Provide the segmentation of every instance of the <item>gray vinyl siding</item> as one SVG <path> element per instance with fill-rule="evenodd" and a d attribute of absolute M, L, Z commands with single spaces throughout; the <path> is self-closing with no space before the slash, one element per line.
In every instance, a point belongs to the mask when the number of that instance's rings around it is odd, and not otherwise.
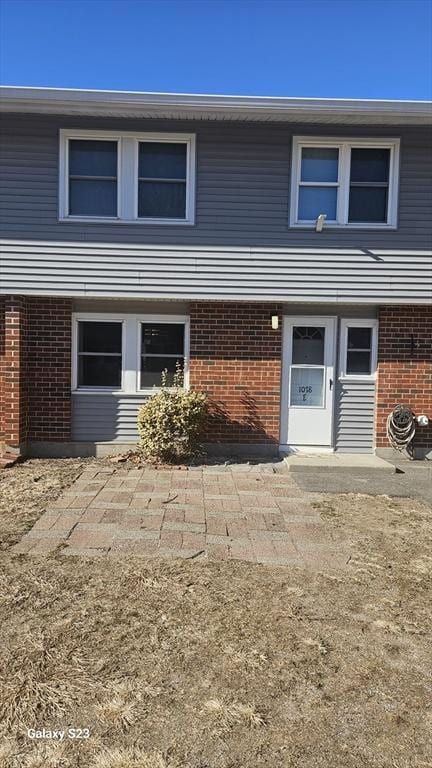
<path fill-rule="evenodd" d="M 88 394 L 81 393 L 72 395 L 72 440 L 76 441 L 133 443 L 138 439 L 137 426 L 137 413 L 140 406 L 149 398 L 144 395 L 133 396 L 121 396 L 110 394 Z"/>
<path fill-rule="evenodd" d="M 336 392 L 335 449 L 340 452 L 359 453 L 372 453 L 374 446 L 375 392 L 375 382 L 356 382 L 338 381 Z"/>
<path fill-rule="evenodd" d="M 193 246 L 104 245 L 89 243 L 18 242 L 11 240 L 2 244 L 0 279 L 0 293 L 67 296 L 157 299 L 214 299 L 359 303 L 432 303 L 432 255 L 424 252 L 335 248 L 284 248 L 232 247 L 227 249 Z"/>
<path fill-rule="evenodd" d="M 432 236 L 432 153 L 430 128 L 424 127 L 360 127 L 337 125 L 285 125 L 268 122 L 260 124 L 243 122 L 144 120 L 17 115 L 3 116 L 1 124 L 1 214 L 2 236 L 9 239 L 75 242 L 99 242 L 123 244 L 172 244 L 181 245 L 310 247 L 314 249 L 333 247 L 419 250 L 430 247 Z M 157 226 L 142 224 L 75 223 L 58 221 L 58 134 L 60 128 L 169 131 L 195 132 L 197 136 L 196 226 Z M 320 235 L 312 230 L 288 229 L 289 187 L 292 135 L 386 136 L 401 137 L 401 162 L 398 230 L 351 230 L 337 231 L 326 229 Z"/>

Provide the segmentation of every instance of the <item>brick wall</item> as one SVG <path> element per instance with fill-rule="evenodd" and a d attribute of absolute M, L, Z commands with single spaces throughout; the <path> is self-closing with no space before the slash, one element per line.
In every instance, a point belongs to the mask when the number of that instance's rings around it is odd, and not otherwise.
<path fill-rule="evenodd" d="M 280 385 L 281 373 L 281 307 L 267 304 L 250 303 L 246 304 L 195 302 L 190 307 L 191 346 L 190 375 L 191 386 L 209 394 L 212 410 L 212 416 L 206 436 L 207 442 L 264 444 L 279 444 Z M 279 313 L 280 325 L 279 330 L 271 330 L 271 317 Z"/>
<path fill-rule="evenodd" d="M 379 319 L 378 368 L 376 441 L 378 447 L 389 447 L 386 435 L 386 422 L 388 414 L 396 404 L 400 403 L 411 407 L 416 414 L 427 413 L 432 423 L 432 307 L 418 306 L 391 306 L 380 309 Z M 432 448 L 432 424 L 427 428 L 417 428 L 415 447 Z M 411 334 L 417 346 L 413 351 L 411 345 Z"/>
<path fill-rule="evenodd" d="M 71 439 L 71 325 L 72 303 L 71 299 L 30 297 L 27 299 L 28 309 L 28 370 L 29 386 L 28 391 L 29 413 L 29 440 L 62 441 Z"/>
<path fill-rule="evenodd" d="M 19 452 L 26 441 L 28 433 L 28 420 L 26 338 L 27 326 L 27 309 L 25 299 L 17 296 L 9 296 L 2 299 L 0 310 L 0 438 L 0 444 Z"/>
<path fill-rule="evenodd" d="M 4 376 L 5 364 L 5 344 L 6 340 L 5 333 L 5 319 L 6 301 L 5 297 L 0 296 L 0 457 L 5 443 L 5 426 L 4 422 L 6 410 L 6 400 Z"/>
<path fill-rule="evenodd" d="M 5 297 L 0 304 L 0 402 L 1 406 L 0 443 L 9 447 L 23 447 L 27 440 L 52 441 L 69 440 L 71 435 L 71 321 L 72 303 L 70 299 L 30 297 Z"/>

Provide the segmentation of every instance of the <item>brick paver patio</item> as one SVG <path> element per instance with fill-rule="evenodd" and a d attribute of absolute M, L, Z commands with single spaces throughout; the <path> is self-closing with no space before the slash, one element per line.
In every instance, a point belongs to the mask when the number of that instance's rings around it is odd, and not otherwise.
<path fill-rule="evenodd" d="M 75 482 L 43 515 L 34 526 L 15 547 L 16 552 L 39 555 L 59 549 L 64 555 L 141 556 L 149 557 L 168 556 L 195 558 L 236 559 L 276 565 L 295 565 L 314 568 L 337 568 L 345 566 L 350 552 L 345 544 L 333 540 L 313 503 L 321 497 L 301 490 L 283 464 L 258 465 L 240 464 L 235 465 L 193 468 L 189 470 L 131 469 L 101 467 L 85 470 Z"/>

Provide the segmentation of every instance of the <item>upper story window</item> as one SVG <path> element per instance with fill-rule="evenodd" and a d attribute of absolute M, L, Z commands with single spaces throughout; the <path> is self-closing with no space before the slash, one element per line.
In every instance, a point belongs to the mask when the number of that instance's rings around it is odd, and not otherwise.
<path fill-rule="evenodd" d="M 161 224 L 193 224 L 195 204 L 195 136 L 191 134 L 144 134 L 85 131 L 60 131 L 60 163 L 59 214 L 61 220 Z"/>
<path fill-rule="evenodd" d="M 290 225 L 301 227 L 314 227 L 319 214 L 325 214 L 325 227 L 345 227 L 368 228 L 397 227 L 397 201 L 399 162 L 399 139 L 333 139 L 314 137 L 294 137 L 293 142 Z"/>
<path fill-rule="evenodd" d="M 180 219 L 185 218 L 186 214 L 187 168 L 187 147 L 185 143 L 170 144 L 172 143 L 139 142 L 138 213 L 139 218 L 156 217 Z"/>
<path fill-rule="evenodd" d="M 113 141 L 85 140 L 75 139 L 69 141 L 69 182 L 68 186 L 69 214 L 73 216 L 101 216 L 116 217 L 118 208 L 117 201 L 117 176 L 118 154 L 118 142 Z"/>

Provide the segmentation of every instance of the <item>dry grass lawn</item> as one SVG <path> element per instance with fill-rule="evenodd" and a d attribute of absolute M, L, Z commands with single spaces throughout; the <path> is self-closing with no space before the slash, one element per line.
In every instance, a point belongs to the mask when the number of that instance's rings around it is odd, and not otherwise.
<path fill-rule="evenodd" d="M 331 529 L 343 530 L 351 544 L 352 558 L 345 570 L 331 573 L 266 567 L 242 562 L 162 561 L 63 558 L 60 554 L 41 559 L 10 554 L 11 546 L 88 461 L 30 461 L 0 475 L 0 602 L 0 767 L 9 768 L 424 768 L 432 765 L 432 656 L 431 627 L 432 511 L 414 501 L 356 495 L 323 497 L 319 510 Z M 33 741 L 27 737 L 27 728 L 65 729 L 90 728 L 90 739 L 58 742 Z"/>

